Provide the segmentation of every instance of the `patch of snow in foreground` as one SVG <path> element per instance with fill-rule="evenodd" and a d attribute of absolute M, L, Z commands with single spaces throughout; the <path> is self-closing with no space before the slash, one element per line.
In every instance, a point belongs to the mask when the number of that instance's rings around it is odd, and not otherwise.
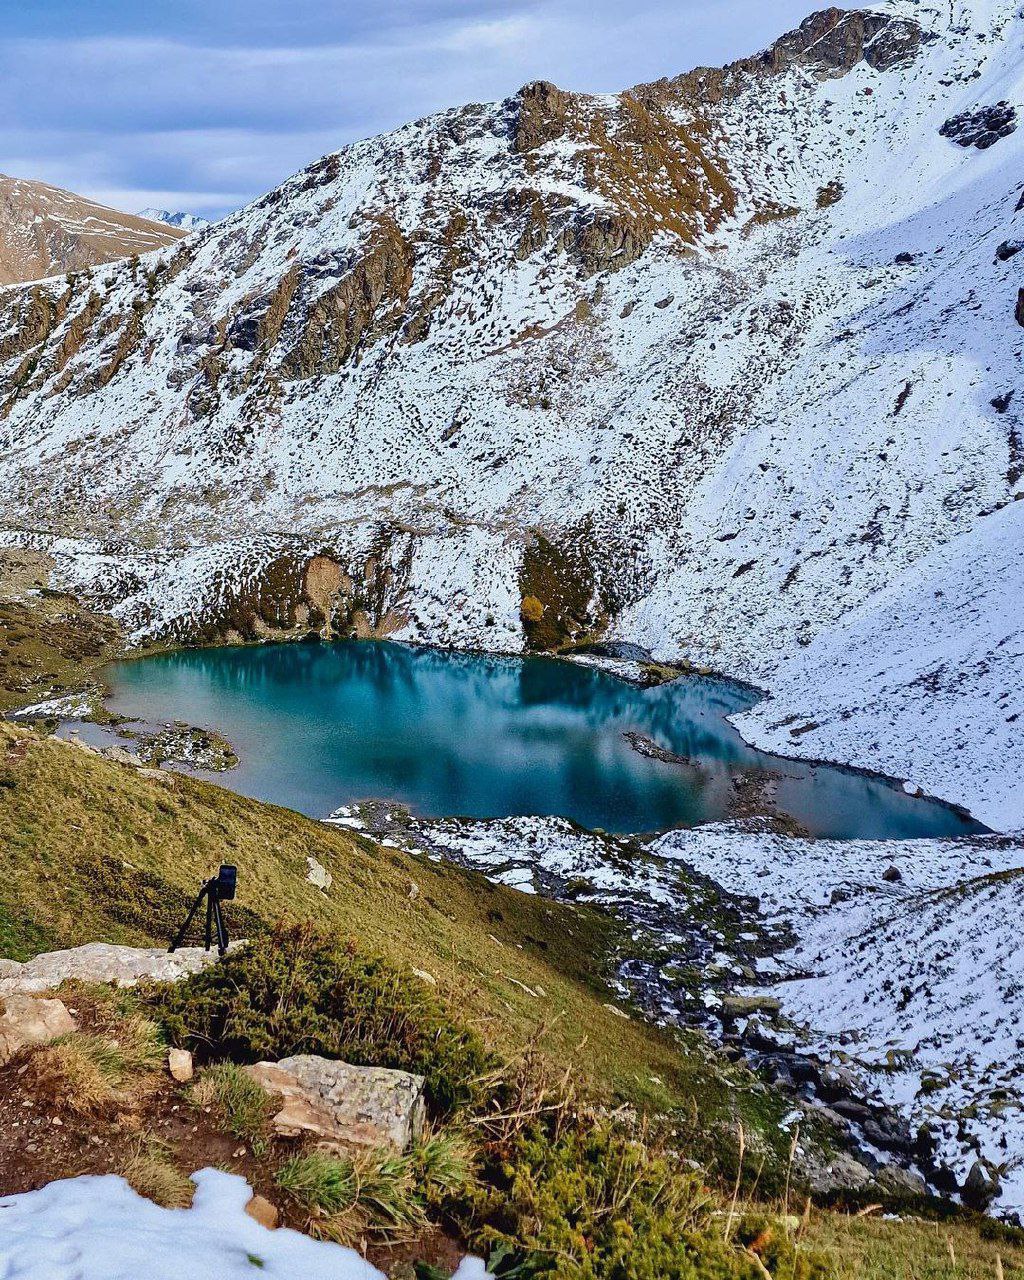
<path fill-rule="evenodd" d="M 289 1229 L 267 1230 L 243 1211 L 252 1194 L 243 1178 L 208 1168 L 192 1175 L 197 1188 L 191 1209 L 165 1209 L 137 1195 L 120 1176 L 86 1176 L 58 1181 L 32 1192 L 0 1199 L 0 1275 L 5 1280 L 174 1280 L 189 1276 L 208 1276 L 223 1280 L 267 1278 L 315 1280 L 384 1280 L 382 1274 L 354 1251 L 332 1243 L 315 1241 Z"/>

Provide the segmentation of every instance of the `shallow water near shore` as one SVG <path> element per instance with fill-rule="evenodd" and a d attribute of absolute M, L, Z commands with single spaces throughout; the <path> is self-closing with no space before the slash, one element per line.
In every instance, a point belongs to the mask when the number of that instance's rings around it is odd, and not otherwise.
<path fill-rule="evenodd" d="M 544 657 L 514 658 L 440 651 L 384 642 L 342 642 L 187 650 L 116 664 L 106 670 L 110 711 L 151 724 L 176 720 L 216 729 L 231 739 L 241 764 L 216 780 L 240 793 L 323 818 L 340 805 L 374 797 L 404 803 L 421 816 L 501 817 L 520 814 L 558 814 L 609 832 L 645 832 L 724 819 L 736 810 L 736 778 L 773 772 L 776 806 L 814 835 L 838 838 L 900 838 L 965 834 L 982 828 L 945 805 L 908 795 L 884 780 L 767 755 L 748 746 L 725 718 L 753 704 L 758 695 L 727 681 L 692 675 L 646 690 L 590 666 Z M 671 763 L 641 755 L 624 733 L 639 733 L 688 762 Z"/>

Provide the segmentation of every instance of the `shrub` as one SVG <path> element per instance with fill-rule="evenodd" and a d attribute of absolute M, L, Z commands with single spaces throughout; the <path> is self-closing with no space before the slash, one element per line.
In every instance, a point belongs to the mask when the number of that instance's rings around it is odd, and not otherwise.
<path fill-rule="evenodd" d="M 150 997 L 174 1043 L 187 1045 L 201 1055 L 250 1062 L 307 1053 L 342 1059 L 353 1064 L 409 1070 L 425 1076 L 427 1100 L 436 1112 L 447 1113 L 475 1098 L 477 1080 L 490 1062 L 479 1036 L 451 1021 L 434 995 L 408 973 L 341 943 L 307 925 L 284 927 L 178 984 L 154 991 Z"/>
<path fill-rule="evenodd" d="M 80 1114 L 92 1114 L 108 1111 L 127 1102 L 125 1060 L 117 1044 L 108 1038 L 91 1034 L 72 1033 L 55 1039 L 52 1043 L 33 1051 L 28 1064 L 28 1080 L 37 1095 L 46 1099 L 56 1108 Z"/>
<path fill-rule="evenodd" d="M 544 606 L 536 596 L 528 595 L 521 600 L 521 618 L 526 623 L 536 624 L 542 620 L 544 613 Z"/>
<path fill-rule="evenodd" d="M 795 1252 L 785 1232 L 764 1234 L 755 1223 L 741 1224 L 727 1241 L 719 1198 L 705 1187 L 702 1174 L 683 1164 L 679 1152 L 648 1125 L 633 1129 L 622 1119 L 603 1116 L 579 1105 L 569 1075 L 554 1077 L 532 1050 L 495 1080 L 499 1108 L 476 1119 L 484 1141 L 484 1166 L 476 1190 L 463 1194 L 459 1225 L 476 1249 L 489 1254 L 489 1271 L 501 1280 L 533 1280 L 540 1277 L 577 1280 L 763 1280 L 765 1260 L 771 1258 L 773 1280 L 818 1280 L 830 1274 L 815 1259 Z"/>

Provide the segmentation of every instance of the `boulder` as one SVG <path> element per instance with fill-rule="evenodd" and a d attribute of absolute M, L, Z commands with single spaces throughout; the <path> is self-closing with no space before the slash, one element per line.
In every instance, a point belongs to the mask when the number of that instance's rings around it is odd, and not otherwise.
<path fill-rule="evenodd" d="M 77 1023 L 61 1000 L 43 999 L 27 995 L 11 994 L 0 1000 L 0 1066 L 8 1061 L 23 1048 L 49 1043 L 59 1037 L 77 1030 Z"/>
<path fill-rule="evenodd" d="M 331 873 L 315 858 L 307 855 L 307 865 L 308 869 L 306 878 L 308 882 L 325 893 L 330 891 L 333 881 Z"/>
<path fill-rule="evenodd" d="M 962 1188 L 962 1199 L 967 1206 L 981 1211 L 986 1210 L 1001 1193 L 1001 1186 L 997 1176 L 988 1164 L 979 1160 L 972 1165 Z"/>
<path fill-rule="evenodd" d="M 881 1189 L 893 1195 L 921 1197 L 928 1195 L 929 1189 L 925 1179 L 920 1175 L 902 1166 L 889 1164 L 884 1166 L 877 1171 L 875 1178 L 876 1182 Z"/>
<path fill-rule="evenodd" d="M 827 1195 L 840 1191 L 859 1191 L 867 1187 L 873 1179 L 873 1171 L 848 1153 L 840 1151 L 827 1158 L 818 1152 L 812 1151 L 805 1155 L 799 1169 L 813 1195 Z"/>
<path fill-rule="evenodd" d="M 756 1013 L 777 1014 L 781 1011 L 781 1001 L 777 998 L 765 995 L 737 995 L 729 994 L 722 997 L 721 1010 L 723 1017 L 734 1018 L 748 1016 Z"/>
<path fill-rule="evenodd" d="M 23 964 L 12 961 L 0 961 L 0 999 L 15 994 L 29 994 L 53 990 L 64 981 L 72 978 L 95 983 L 112 983 L 120 987 L 131 987 L 143 980 L 176 981 L 196 972 L 217 959 L 216 951 L 207 952 L 198 947 L 182 948 L 172 954 L 161 948 L 137 948 L 105 943 L 91 943 L 76 948 L 44 953 Z"/>
<path fill-rule="evenodd" d="M 903 878 L 900 869 L 893 864 L 885 870 L 882 875 L 882 880 L 889 883 L 896 883 L 902 881 Z"/>
<path fill-rule="evenodd" d="M 357 1066 L 313 1055 L 296 1055 L 275 1063 L 261 1062 L 245 1069 L 268 1093 L 282 1101 L 271 1125 L 281 1137 L 313 1136 L 323 1147 L 342 1154 L 367 1149 L 385 1149 L 399 1154 L 421 1135 L 425 1114 L 423 1077 L 400 1071 Z"/>

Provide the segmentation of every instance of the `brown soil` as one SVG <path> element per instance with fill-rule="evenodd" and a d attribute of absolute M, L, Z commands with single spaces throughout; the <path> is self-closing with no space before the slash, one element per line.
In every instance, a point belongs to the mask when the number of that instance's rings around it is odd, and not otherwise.
<path fill-rule="evenodd" d="M 29 1054 L 22 1054 L 0 1068 L 0 1197 L 38 1189 L 55 1180 L 84 1175 L 120 1174 L 139 1141 L 155 1140 L 164 1145 L 171 1161 L 186 1175 L 209 1166 L 240 1175 L 281 1211 L 280 1225 L 303 1231 L 307 1225 L 304 1215 L 284 1197 L 273 1181 L 273 1171 L 300 1149 L 299 1144 L 275 1138 L 258 1157 L 247 1144 L 221 1130 L 215 1110 L 194 1106 L 187 1089 L 166 1075 L 133 1104 L 108 1114 L 79 1115 L 60 1105 L 60 1100 L 42 1097 L 30 1088 Z M 453 1271 L 466 1250 L 436 1228 L 416 1241 L 393 1244 L 365 1241 L 362 1251 L 375 1266 L 397 1280 L 413 1277 L 412 1262 L 422 1260 Z M 102 1031 L 105 1027 L 87 993 L 73 993 L 59 992 L 77 1017 L 82 1031 Z"/>

